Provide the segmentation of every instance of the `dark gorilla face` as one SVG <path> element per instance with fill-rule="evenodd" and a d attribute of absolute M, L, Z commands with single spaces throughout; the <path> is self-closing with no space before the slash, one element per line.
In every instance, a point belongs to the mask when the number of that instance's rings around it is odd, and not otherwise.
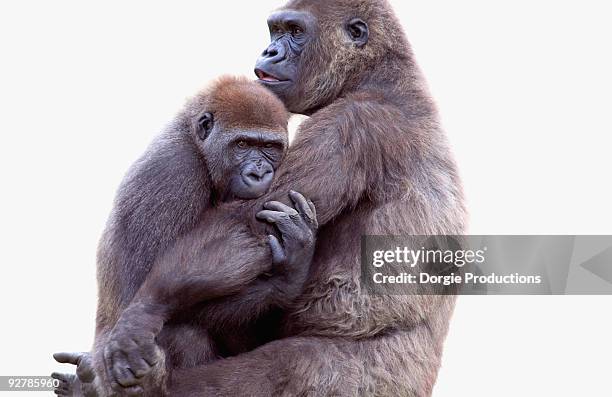
<path fill-rule="evenodd" d="M 354 76 L 359 66 L 360 49 L 367 45 L 369 32 L 367 24 L 360 18 L 345 18 L 332 15 L 326 10 L 321 12 L 328 15 L 325 21 L 310 11 L 289 9 L 273 13 L 268 20 L 271 42 L 256 62 L 255 71 L 259 82 L 277 94 L 291 112 L 309 114 L 336 98 L 341 92 L 349 77 Z"/>
<path fill-rule="evenodd" d="M 258 131 L 229 128 L 224 128 L 222 123 L 216 123 L 213 113 L 205 112 L 199 118 L 198 123 L 197 136 L 200 141 L 199 146 L 205 159 L 213 181 L 215 194 L 220 201 L 229 201 L 237 199 L 252 199 L 260 197 L 267 192 L 273 180 L 275 171 L 278 167 L 284 155 L 286 147 L 286 140 L 283 134 L 276 131 Z"/>
<path fill-rule="evenodd" d="M 274 134 L 267 132 L 241 131 L 234 134 L 228 141 L 224 150 L 229 156 L 229 160 L 231 164 L 227 191 L 222 200 L 243 199 L 252 199 L 260 197 L 267 192 L 271 184 L 276 170 L 283 156 L 284 150 L 283 143 L 276 138 Z"/>
<path fill-rule="evenodd" d="M 256 63 L 255 72 L 260 82 L 280 97 L 286 104 L 291 103 L 296 107 L 299 94 L 299 81 L 302 51 L 313 41 L 316 25 L 316 21 L 310 13 L 294 11 L 282 11 L 271 15 L 268 21 L 271 43 L 263 52 Z M 289 111 L 296 111 L 289 106 Z"/>
<path fill-rule="evenodd" d="M 289 114 L 281 101 L 270 91 L 253 81 L 245 77 L 222 76 L 188 102 L 185 114 L 191 137 L 206 166 L 213 199 L 217 201 L 229 201 L 237 199 L 251 199 L 259 197 L 266 193 L 270 187 L 276 170 L 283 158 L 287 147 L 287 129 Z"/>

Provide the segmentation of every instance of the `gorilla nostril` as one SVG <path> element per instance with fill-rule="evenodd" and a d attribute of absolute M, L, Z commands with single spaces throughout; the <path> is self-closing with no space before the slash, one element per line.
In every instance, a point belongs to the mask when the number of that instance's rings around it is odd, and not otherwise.
<path fill-rule="evenodd" d="M 267 177 L 271 174 L 272 174 L 273 170 L 268 168 L 257 168 L 251 170 L 245 174 L 246 179 L 249 181 L 256 183 L 262 182 Z"/>
<path fill-rule="evenodd" d="M 268 58 L 272 58 L 278 55 L 278 50 L 276 46 L 277 45 L 272 44 L 262 52 L 262 57 Z"/>
<path fill-rule="evenodd" d="M 256 182 L 258 182 L 263 178 L 258 173 L 254 172 L 251 172 L 247 174 L 247 178 Z"/>
<path fill-rule="evenodd" d="M 268 171 L 259 169 L 255 170 L 253 170 L 247 173 L 246 176 L 248 179 L 254 182 L 261 182 L 268 173 Z"/>

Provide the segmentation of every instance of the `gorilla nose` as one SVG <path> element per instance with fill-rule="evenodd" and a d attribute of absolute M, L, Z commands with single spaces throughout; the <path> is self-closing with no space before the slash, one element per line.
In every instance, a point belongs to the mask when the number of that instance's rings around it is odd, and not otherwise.
<path fill-rule="evenodd" d="M 259 59 L 260 62 L 276 63 L 282 61 L 285 57 L 285 51 L 283 46 L 276 43 L 271 43 L 263 52 Z"/>
<path fill-rule="evenodd" d="M 273 171 L 271 167 L 267 166 L 261 167 L 253 167 L 244 174 L 245 180 L 248 184 L 254 184 L 267 183 L 272 176 Z"/>
<path fill-rule="evenodd" d="M 261 181 L 264 177 L 269 171 L 252 171 L 247 174 L 247 178 L 253 181 L 257 182 Z"/>

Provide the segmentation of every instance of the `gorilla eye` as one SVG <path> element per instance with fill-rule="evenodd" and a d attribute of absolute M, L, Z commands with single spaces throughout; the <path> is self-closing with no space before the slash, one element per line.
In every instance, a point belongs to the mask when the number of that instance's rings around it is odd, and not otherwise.
<path fill-rule="evenodd" d="M 272 148 L 273 146 L 273 144 L 271 143 L 266 143 L 265 146 L 265 148 Z"/>
<path fill-rule="evenodd" d="M 212 113 L 206 112 L 201 115 L 198 119 L 197 124 L 197 134 L 200 139 L 204 140 L 210 133 L 214 125 L 214 118 Z"/>
<path fill-rule="evenodd" d="M 242 140 L 237 142 L 237 146 L 240 148 L 245 148 L 247 147 L 247 143 L 244 141 Z"/>
<path fill-rule="evenodd" d="M 292 36 L 293 35 L 299 35 L 303 33 L 303 29 L 301 27 L 297 26 L 293 26 L 291 29 Z"/>

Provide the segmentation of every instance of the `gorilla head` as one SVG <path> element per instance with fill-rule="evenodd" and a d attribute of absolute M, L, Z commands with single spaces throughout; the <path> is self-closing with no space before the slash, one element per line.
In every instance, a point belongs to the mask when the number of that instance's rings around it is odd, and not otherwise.
<path fill-rule="evenodd" d="M 308 0 L 291 1 L 283 8 L 273 13 L 268 20 L 271 42 L 256 62 L 255 72 L 260 82 L 279 96 L 291 112 L 309 114 L 326 105 L 349 90 L 353 90 L 370 78 L 380 78 L 385 76 L 372 76 L 373 69 L 389 58 L 408 56 L 409 49 L 399 23 L 384 0 L 342 0 L 330 1 Z"/>
<path fill-rule="evenodd" d="M 221 201 L 229 201 L 237 199 L 253 199 L 261 196 L 267 192 L 274 177 L 274 173 L 284 156 L 287 146 L 287 124 L 289 115 L 281 101 L 263 87 L 245 78 L 225 77 L 218 80 L 191 104 L 193 138 L 206 163 L 212 184 L 212 191 L 215 198 Z"/>

